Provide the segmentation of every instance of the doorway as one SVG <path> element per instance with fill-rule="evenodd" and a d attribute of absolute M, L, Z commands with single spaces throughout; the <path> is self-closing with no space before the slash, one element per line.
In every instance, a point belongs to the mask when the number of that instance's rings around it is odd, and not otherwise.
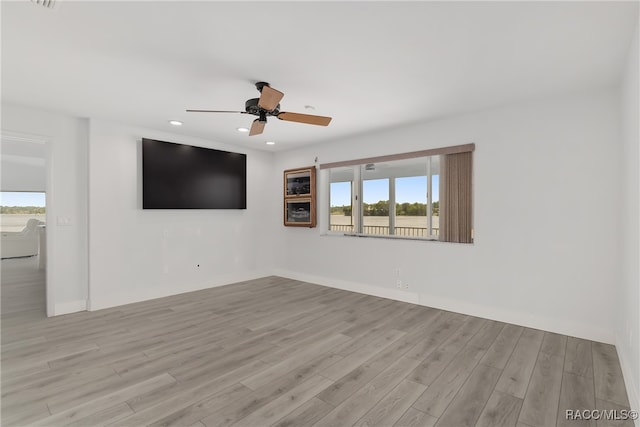
<path fill-rule="evenodd" d="M 1 307 L 3 320 L 7 316 L 28 316 L 45 317 L 49 311 L 47 285 L 47 248 L 46 239 L 48 171 L 48 146 L 46 140 L 42 138 L 11 134 L 2 131 L 0 148 L 1 173 L 0 182 L 0 223 L 1 241 L 0 252 L 2 273 L 1 278 Z"/>

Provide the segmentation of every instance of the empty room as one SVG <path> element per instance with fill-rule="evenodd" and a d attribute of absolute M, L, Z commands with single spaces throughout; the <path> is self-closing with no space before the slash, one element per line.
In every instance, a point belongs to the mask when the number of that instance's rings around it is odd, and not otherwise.
<path fill-rule="evenodd" d="M 639 1 L 118 1 L 20 0 L 1 2 L 1 377 L 1 425 L 6 426 L 439 426 L 640 426 L 640 270 Z"/>

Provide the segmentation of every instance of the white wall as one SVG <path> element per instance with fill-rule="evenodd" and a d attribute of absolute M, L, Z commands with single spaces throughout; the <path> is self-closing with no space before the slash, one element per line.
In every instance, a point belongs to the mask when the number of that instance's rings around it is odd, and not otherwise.
<path fill-rule="evenodd" d="M 85 309 L 88 285 L 87 258 L 87 154 L 87 120 L 20 106 L 2 104 L 2 131 L 12 133 L 38 137 L 47 141 L 49 156 L 47 160 L 47 273 L 48 315 L 58 315 Z M 58 218 L 69 218 L 68 225 L 57 225 Z"/>
<path fill-rule="evenodd" d="M 629 397 L 632 407 L 640 410 L 640 318 L 639 314 L 640 302 L 640 164 L 639 81 L 639 36 L 637 27 L 630 49 L 621 89 L 622 99 L 621 117 L 622 121 L 622 192 L 621 225 L 622 277 L 618 298 L 617 348 L 623 369 Z"/>
<path fill-rule="evenodd" d="M 271 274 L 273 265 L 272 232 L 277 219 L 274 213 L 280 200 L 267 195 L 265 182 L 273 176 L 273 154 L 264 152 L 248 150 L 234 146 L 94 120 L 90 121 L 89 176 L 89 195 L 90 240 L 89 251 L 90 279 L 90 305 L 92 310 L 261 277 Z M 238 152 L 247 153 L 247 210 L 141 210 L 140 142 L 143 137 Z"/>
<path fill-rule="evenodd" d="M 455 117 L 277 154 L 274 181 L 280 183 L 282 170 L 312 164 L 315 157 L 322 163 L 474 142 L 475 241 L 473 245 L 382 239 L 322 236 L 320 230 L 279 227 L 276 239 L 279 245 L 276 267 L 278 274 L 309 281 L 423 304 L 610 343 L 614 343 L 615 287 L 619 280 L 619 239 L 616 208 L 619 204 L 619 104 L 616 90 L 604 90 L 579 95 L 567 96 Z M 402 280 L 411 286 L 403 293 L 395 287 L 395 271 L 401 269 Z M 321 194 L 320 203 L 325 203 L 326 194 Z"/>

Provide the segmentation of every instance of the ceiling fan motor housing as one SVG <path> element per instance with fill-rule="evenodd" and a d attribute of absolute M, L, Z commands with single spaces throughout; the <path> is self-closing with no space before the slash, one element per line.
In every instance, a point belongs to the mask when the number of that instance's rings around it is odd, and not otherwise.
<path fill-rule="evenodd" d="M 280 103 L 272 110 L 268 111 L 258 106 L 259 98 L 253 98 L 245 101 L 245 111 L 249 114 L 255 115 L 256 116 L 260 116 L 261 111 L 268 116 L 277 116 L 280 112 Z"/>

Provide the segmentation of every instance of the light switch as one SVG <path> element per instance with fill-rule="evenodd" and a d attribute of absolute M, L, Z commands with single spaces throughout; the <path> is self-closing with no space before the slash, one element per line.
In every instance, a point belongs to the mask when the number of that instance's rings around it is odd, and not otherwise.
<path fill-rule="evenodd" d="M 72 225 L 72 222 L 70 217 L 66 216 L 58 216 L 56 222 L 58 226 L 68 226 Z"/>

